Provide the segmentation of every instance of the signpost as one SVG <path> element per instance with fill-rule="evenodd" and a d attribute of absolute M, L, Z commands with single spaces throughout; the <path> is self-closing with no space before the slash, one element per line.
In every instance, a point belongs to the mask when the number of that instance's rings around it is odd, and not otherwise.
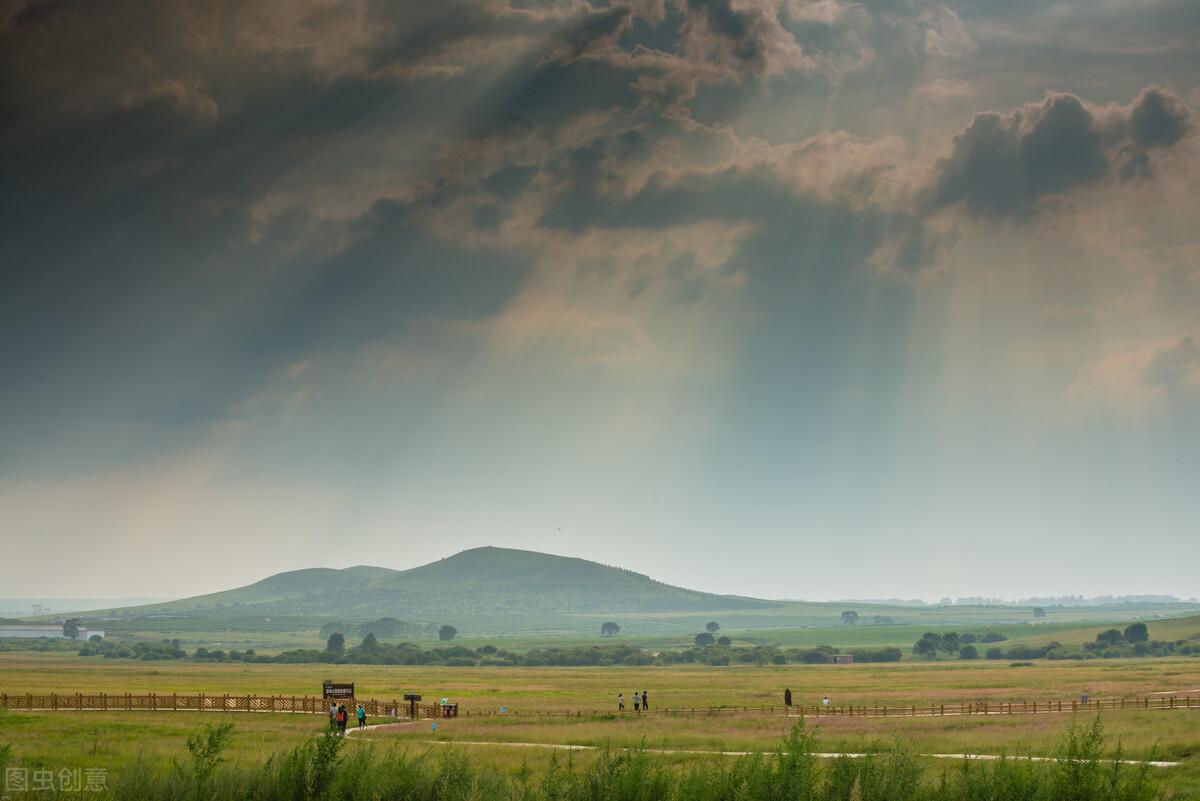
<path fill-rule="evenodd" d="M 342 701 L 347 700 L 352 700 L 355 696 L 354 683 L 336 683 L 328 679 L 323 682 L 323 698 Z"/>
<path fill-rule="evenodd" d="M 418 711 L 417 704 L 422 698 L 421 694 L 410 693 L 403 696 L 405 701 L 409 702 L 409 719 L 415 721 L 418 717 Z"/>

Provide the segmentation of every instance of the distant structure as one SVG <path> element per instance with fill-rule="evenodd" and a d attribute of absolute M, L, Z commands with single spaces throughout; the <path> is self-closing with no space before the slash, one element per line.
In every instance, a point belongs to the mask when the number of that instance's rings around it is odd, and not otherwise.
<path fill-rule="evenodd" d="M 0 639 L 24 639 L 39 638 L 62 639 L 66 638 L 63 632 L 61 624 L 57 625 L 0 625 Z M 104 630 L 84 628 L 80 627 L 74 640 L 87 641 L 93 636 L 99 636 L 103 638 L 105 634 Z"/>
<path fill-rule="evenodd" d="M 833 657 L 833 664 L 852 664 L 854 660 L 853 654 L 835 654 Z"/>
<path fill-rule="evenodd" d="M 50 609 L 42 604 L 33 604 L 33 615 L 38 616 L 49 613 Z"/>

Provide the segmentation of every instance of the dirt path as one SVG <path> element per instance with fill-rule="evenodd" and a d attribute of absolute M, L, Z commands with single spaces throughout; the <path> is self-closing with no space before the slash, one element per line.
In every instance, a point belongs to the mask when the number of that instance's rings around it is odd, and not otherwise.
<path fill-rule="evenodd" d="M 424 744 L 448 746 L 471 746 L 531 748 L 572 751 L 589 751 L 600 750 L 600 746 L 544 743 L 492 741 L 433 740 L 427 739 L 419 741 Z M 1008 756 L 980 754 L 919 754 L 915 756 L 938 759 L 993 761 L 1008 759 L 1036 762 L 1058 762 L 1058 758 L 1031 756 Z M 700 755 L 747 756 L 756 753 L 774 754 L 779 752 L 721 751 L 682 749 L 646 748 L 633 749 L 623 748 L 618 750 L 636 750 L 665 755 Z M 1169 761 L 1154 761 L 1120 760 L 1121 764 L 1134 765 L 1146 764 L 1155 767 L 1176 767 L 1182 763 Z M 864 753 L 836 752 L 814 753 L 815 757 L 825 759 L 841 757 L 856 758 L 864 758 L 871 755 Z"/>

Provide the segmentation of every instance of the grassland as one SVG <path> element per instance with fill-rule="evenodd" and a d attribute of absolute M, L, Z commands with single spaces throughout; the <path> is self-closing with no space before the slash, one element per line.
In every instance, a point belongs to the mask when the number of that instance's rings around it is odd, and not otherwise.
<path fill-rule="evenodd" d="M 96 691 L 316 694 L 324 677 L 355 681 L 360 696 L 389 698 L 416 691 L 430 698 L 449 696 L 475 715 L 442 722 L 435 733 L 425 723 L 370 735 L 348 746 L 430 750 L 429 740 L 542 743 L 708 750 L 771 750 L 796 720 L 754 712 L 707 715 L 707 707 L 779 706 L 783 687 L 791 687 L 798 703 L 810 704 L 828 694 L 835 704 L 911 704 L 1070 699 L 1085 691 L 1093 697 L 1133 697 L 1155 692 L 1200 693 L 1200 660 L 1180 658 L 1054 663 L 1014 668 L 1006 663 L 912 662 L 885 665 L 746 667 L 473 668 L 248 664 L 173 662 L 94 661 L 69 655 L 0 653 L 0 689 L 10 693 Z M 0 712 L 0 744 L 11 743 L 13 759 L 25 764 L 118 767 L 134 759 L 165 760 L 186 756 L 185 737 L 205 723 L 223 719 L 235 723 L 230 759 L 245 764 L 304 742 L 323 730 L 323 720 L 302 715 L 217 713 L 32 713 Z M 976 718 L 821 719 L 815 722 L 827 749 L 858 752 L 888 749 L 899 743 L 918 753 L 994 753 L 1049 755 L 1071 714 Z M 1110 754 L 1119 744 L 1130 757 L 1178 760 L 1183 766 L 1162 771 L 1167 786 L 1184 793 L 1200 787 L 1200 710 L 1169 712 L 1126 711 L 1104 715 Z M 537 769 L 545 764 L 546 750 L 471 745 L 471 757 L 512 776 L 526 760 Z M 654 708 L 698 709 L 695 715 L 613 715 L 616 693 L 647 689 Z M 508 715 L 478 716 L 504 706 Z M 678 754 L 668 759 L 683 762 L 696 758 Z M 573 756 L 583 764 L 595 756 Z"/>

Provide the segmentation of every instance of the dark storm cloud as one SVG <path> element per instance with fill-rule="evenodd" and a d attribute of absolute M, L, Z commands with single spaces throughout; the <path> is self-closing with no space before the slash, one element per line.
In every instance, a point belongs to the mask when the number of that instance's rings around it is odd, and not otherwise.
<path fill-rule="evenodd" d="M 14 431 L 7 439 L 13 453 L 38 453 L 37 459 L 62 456 L 50 444 L 76 428 L 150 426 L 202 433 L 204 425 L 240 416 L 237 406 L 290 364 L 317 357 L 350 358 L 361 346 L 401 338 L 415 320 L 474 320 L 495 314 L 513 296 L 526 276 L 528 265 L 501 252 L 480 252 L 440 240 L 418 219 L 430 209 L 382 199 L 367 212 L 343 222 L 315 218 L 302 207 L 286 211 L 260 226 L 235 211 L 181 224 L 166 215 L 142 217 L 149 230 L 53 252 L 44 245 L 32 254 L 43 270 L 12 287 L 1 302 L 6 335 L 0 342 L 0 368 L 7 376 L 0 400 L 0 414 Z M 105 453 L 116 459 L 132 443 L 108 442 Z M 173 447 L 178 437 L 155 434 L 156 447 Z"/>
<path fill-rule="evenodd" d="M 731 0 L 687 0 L 680 29 L 678 49 L 694 61 L 714 63 L 741 72 L 762 76 L 804 69 L 809 66 L 794 35 L 783 26 L 780 9 L 771 3 L 742 4 L 735 8 Z"/>
<path fill-rule="evenodd" d="M 79 450 L 90 458 L 138 456 L 139 443 L 110 433 L 159 426 L 143 446 L 171 448 L 186 431 L 235 416 L 238 404 L 291 362 L 324 352 L 350 352 L 366 343 L 401 336 L 414 320 L 483 318 L 501 309 L 523 280 L 527 266 L 495 251 L 484 253 L 439 238 L 428 224 L 446 190 L 420 173 L 431 154 L 417 129 L 398 124 L 417 115 L 430 130 L 461 113 L 449 98 L 470 79 L 456 76 L 421 82 L 348 70 L 359 48 L 323 41 L 347 62 L 333 63 L 302 42 L 306 29 L 321 20 L 301 19 L 296 34 L 301 40 L 239 42 L 241 4 L 206 4 L 197 20 L 188 4 L 84 4 L 33 2 L 6 18 L 0 55 L 7 89 L 0 98 L 0 282 L 0 371 L 6 376 L 0 398 L 8 463 L 63 456 L 47 443 L 67 439 L 103 444 Z M 349 186 L 382 167 L 410 192 L 406 201 L 380 199 L 366 212 L 338 220 L 310 212 L 307 194 L 328 182 Z M 270 197 L 283 197 L 291 210 L 271 213 L 255 207 Z M 331 175 L 313 166 L 341 151 Z M 222 32 L 206 40 L 208 25 Z"/>
<path fill-rule="evenodd" d="M 1189 126 L 1187 109 L 1179 98 L 1159 88 L 1152 87 L 1145 90 L 1134 103 L 1129 117 L 1134 143 L 1141 148 L 1163 147 L 1172 145 L 1179 141 L 1187 131 Z"/>
<path fill-rule="evenodd" d="M 1153 86 L 1143 91 L 1129 108 L 1102 109 L 1087 105 L 1074 95 L 1058 94 L 1008 115 L 989 112 L 978 114 L 964 132 L 954 138 L 951 156 L 940 161 L 930 203 L 935 207 L 963 203 L 970 213 L 983 216 L 1028 217 L 1042 197 L 1096 182 L 1119 171 L 1124 178 L 1149 170 L 1149 150 L 1174 145 L 1188 128 L 1187 110 L 1177 97 Z M 1131 173 L 1127 166 L 1132 163 L 1141 167 Z"/>
<path fill-rule="evenodd" d="M 755 35 L 755 15 L 750 12 L 735 10 L 729 0 L 688 0 L 687 5 L 688 9 L 704 21 L 712 34 L 727 41 L 732 55 L 739 61 L 761 71 L 765 66 L 765 49 L 760 36 Z"/>

